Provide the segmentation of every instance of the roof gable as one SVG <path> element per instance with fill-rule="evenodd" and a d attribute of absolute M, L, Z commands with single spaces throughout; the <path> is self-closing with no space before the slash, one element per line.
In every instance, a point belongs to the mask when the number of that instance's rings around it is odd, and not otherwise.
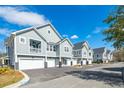
<path fill-rule="evenodd" d="M 88 42 L 86 41 L 81 41 L 83 42 L 79 42 L 73 45 L 75 46 L 73 48 L 74 50 L 81 49 L 85 46 L 86 47 L 87 47 L 88 50 L 90 48 Z"/>
<path fill-rule="evenodd" d="M 67 38 L 66 38 L 62 40 L 57 43 L 58 45 L 66 41 L 72 46 L 73 46 L 73 45 L 69 39 Z"/>
<path fill-rule="evenodd" d="M 45 27 L 50 26 L 51 28 L 61 40 L 62 38 L 62 37 L 55 28 L 51 23 L 48 23 L 48 24 L 35 27 L 37 29 Z"/>
<path fill-rule="evenodd" d="M 97 48 L 93 49 L 93 52 L 96 53 L 104 53 L 105 51 L 105 47 L 99 47 L 101 48 Z"/>

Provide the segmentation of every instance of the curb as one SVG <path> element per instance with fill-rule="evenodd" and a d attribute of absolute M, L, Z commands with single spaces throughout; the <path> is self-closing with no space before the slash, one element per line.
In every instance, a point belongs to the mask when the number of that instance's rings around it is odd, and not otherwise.
<path fill-rule="evenodd" d="M 18 71 L 24 75 L 24 78 L 20 81 L 10 85 L 3 87 L 6 88 L 18 88 L 18 87 L 23 85 L 27 83 L 30 79 L 28 75 L 21 71 Z"/>

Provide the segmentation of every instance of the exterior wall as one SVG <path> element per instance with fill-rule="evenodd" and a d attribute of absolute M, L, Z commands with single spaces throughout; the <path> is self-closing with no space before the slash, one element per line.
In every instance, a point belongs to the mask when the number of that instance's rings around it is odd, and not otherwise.
<path fill-rule="evenodd" d="M 10 61 L 10 65 L 14 66 L 15 59 L 14 58 L 14 39 L 12 42 L 8 47 L 8 54 Z"/>
<path fill-rule="evenodd" d="M 102 61 L 103 59 L 103 63 L 104 62 L 108 61 L 108 57 L 106 49 L 103 54 Z"/>
<path fill-rule="evenodd" d="M 73 50 L 73 56 L 76 57 L 82 57 L 82 50 L 80 49 L 76 50 Z"/>
<path fill-rule="evenodd" d="M 19 60 L 24 58 L 28 59 L 31 58 L 35 59 L 40 58 L 44 58 L 44 62 L 45 61 L 45 57 L 47 54 L 47 58 L 51 58 L 55 59 L 55 63 L 57 67 L 59 63 L 59 55 L 61 55 L 61 60 L 62 58 L 67 59 L 67 65 L 70 65 L 70 63 L 72 56 L 72 46 L 68 41 L 68 40 L 63 41 L 60 45 L 57 45 L 56 50 L 57 51 L 47 51 L 47 43 L 37 34 L 39 33 L 44 37 L 47 42 L 53 43 L 57 44 L 61 39 L 51 27 L 52 26 L 45 26 L 47 27 L 40 28 L 38 29 L 38 33 L 36 33 L 33 29 L 30 31 L 29 31 L 19 34 L 16 35 L 14 40 L 13 41 L 12 47 L 11 45 L 8 50 L 10 52 L 8 53 L 11 61 L 14 66 L 15 64 L 16 69 L 18 69 L 19 64 Z M 37 41 L 41 41 L 41 52 L 39 52 L 35 53 L 30 51 L 30 39 L 37 40 Z M 20 38 L 22 38 L 26 41 L 23 43 L 21 43 Z M 69 51 L 65 51 L 65 47 L 68 47 Z M 16 51 L 14 51 L 15 47 L 16 45 Z M 50 33 L 47 32 L 50 31 Z M 61 45 L 61 49 L 60 47 Z"/>
<path fill-rule="evenodd" d="M 60 38 L 51 27 L 52 26 L 45 26 L 47 27 L 39 28 L 37 29 L 39 34 L 40 34 L 45 38 L 47 42 L 51 42 L 56 43 L 60 41 L 61 39 Z M 50 33 L 47 32 L 50 31 Z"/>
<path fill-rule="evenodd" d="M 16 48 L 17 52 L 17 55 L 31 55 L 34 56 L 32 55 L 37 56 L 44 56 L 46 53 L 46 43 L 42 38 L 38 36 L 36 32 L 32 30 L 32 31 L 27 32 L 16 36 L 16 44 L 17 50 Z M 41 41 L 41 53 L 31 53 L 30 50 L 30 39 Z M 25 44 L 20 43 L 20 40 L 18 40 L 22 37 L 25 38 L 26 42 Z"/>
<path fill-rule="evenodd" d="M 85 46 L 81 49 L 73 50 L 73 52 L 74 57 L 77 59 L 77 63 L 80 64 L 81 64 L 81 61 L 83 65 L 87 64 L 87 61 L 90 65 L 92 63 L 93 59 L 93 50 L 89 48 L 88 44 L 86 43 L 82 44 Z M 75 52 L 77 51 L 80 52 L 78 51 L 82 52 L 79 54 L 75 54 L 74 52 Z M 89 55 L 89 53 L 90 53 L 90 54 Z"/>
<path fill-rule="evenodd" d="M 88 58 L 88 55 L 89 53 L 86 47 L 83 47 L 82 50 L 82 58 Z M 86 53 L 86 55 L 83 54 Z"/>
<path fill-rule="evenodd" d="M 104 59 L 103 58 L 103 54 L 101 53 L 94 53 L 93 61 L 94 60 L 95 61 Z M 98 58 L 97 56 L 98 54 Z"/>
<path fill-rule="evenodd" d="M 92 55 L 88 54 L 88 59 L 91 59 L 93 62 L 93 51 L 91 49 L 87 52 L 92 53 L 90 54 Z"/>
<path fill-rule="evenodd" d="M 56 56 L 59 57 L 60 53 L 60 48 L 59 44 L 56 48 Z"/>
<path fill-rule="evenodd" d="M 61 47 L 60 52 L 61 50 L 60 54 L 61 52 L 61 57 L 70 57 L 71 59 L 72 55 L 72 47 L 66 39 L 62 44 L 61 42 Z M 67 52 L 65 52 L 65 47 L 68 47 L 69 51 Z"/>

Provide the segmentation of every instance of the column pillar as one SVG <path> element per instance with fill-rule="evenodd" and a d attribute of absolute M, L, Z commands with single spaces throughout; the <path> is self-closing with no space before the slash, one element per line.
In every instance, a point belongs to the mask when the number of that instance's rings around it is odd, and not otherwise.
<path fill-rule="evenodd" d="M 60 48 L 59 51 L 60 55 L 59 53 L 59 68 L 63 67 L 62 66 L 61 57 L 61 43 L 59 47 Z"/>
<path fill-rule="evenodd" d="M 45 68 L 49 67 L 46 65 L 48 65 L 47 60 L 47 49 L 46 47 L 46 52 L 44 65 L 45 65 Z M 48 45 L 47 44 L 47 46 L 48 46 Z"/>
<path fill-rule="evenodd" d="M 16 36 L 14 34 L 14 68 L 15 70 L 19 69 L 18 65 L 17 61 L 18 62 L 17 58 L 17 54 L 16 51 L 17 53 L 16 44 L 17 44 L 16 41 Z"/>

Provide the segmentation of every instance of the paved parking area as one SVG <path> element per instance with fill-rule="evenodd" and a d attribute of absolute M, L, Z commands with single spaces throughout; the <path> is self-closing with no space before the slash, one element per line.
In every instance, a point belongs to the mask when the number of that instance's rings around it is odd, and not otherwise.
<path fill-rule="evenodd" d="M 24 87 L 36 87 L 34 88 L 43 87 L 65 87 L 63 88 L 70 87 L 113 87 L 113 85 L 111 86 L 110 84 L 114 84 L 112 83 L 119 84 L 121 83 L 122 86 L 122 80 L 120 80 L 120 73 L 119 71 L 119 76 L 114 74 L 115 75 L 111 74 L 108 74 L 101 72 L 103 70 L 104 72 L 103 68 L 105 69 L 110 67 L 113 66 L 113 67 L 117 65 L 118 65 L 118 68 L 121 65 L 122 67 L 122 64 L 106 64 L 100 64 L 96 65 L 88 66 L 83 66 L 83 68 L 66 67 L 58 68 L 51 68 L 43 69 L 31 70 L 23 71 L 29 75 L 30 79 L 29 83 L 27 83 L 27 84 L 20 87 Z M 112 79 L 110 81 L 110 77 L 113 77 Z M 112 82 L 114 80 L 117 82 Z M 111 72 L 110 70 L 109 68 L 109 72 Z M 109 84 L 105 84 L 108 82 Z M 116 79 L 115 77 L 114 76 L 116 76 Z M 113 75 L 111 76 L 109 75 Z M 123 65 L 124 67 L 124 64 Z"/>

